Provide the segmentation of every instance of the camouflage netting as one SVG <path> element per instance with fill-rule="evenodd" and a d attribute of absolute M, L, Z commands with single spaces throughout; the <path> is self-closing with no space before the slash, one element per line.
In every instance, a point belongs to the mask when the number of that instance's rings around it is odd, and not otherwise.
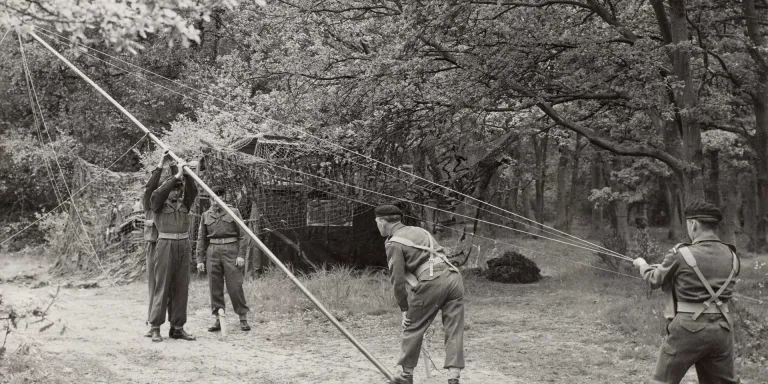
<path fill-rule="evenodd" d="M 487 280 L 504 283 L 521 283 L 523 284 L 536 282 L 542 279 L 540 270 L 534 262 L 521 254 L 513 251 L 507 251 L 500 257 L 494 258 L 487 261 L 488 269 L 483 273 Z"/>
<path fill-rule="evenodd" d="M 136 198 L 141 194 L 143 173 L 120 173 L 109 171 L 78 158 L 75 164 L 73 181 L 70 186 L 72 193 L 76 196 L 68 203 L 64 204 L 58 217 L 63 223 L 49 241 L 47 251 L 57 256 L 51 272 L 58 275 L 69 274 L 75 272 L 84 272 L 89 275 L 106 275 L 115 282 L 132 281 L 144 272 L 144 250 L 145 244 L 141 236 L 141 228 L 143 224 L 143 211 L 136 209 Z"/>

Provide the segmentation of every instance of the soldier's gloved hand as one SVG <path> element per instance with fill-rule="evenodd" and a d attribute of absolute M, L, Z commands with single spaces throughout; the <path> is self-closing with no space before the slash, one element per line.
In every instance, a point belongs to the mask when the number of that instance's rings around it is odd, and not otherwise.
<path fill-rule="evenodd" d="M 402 327 L 405 328 L 409 325 L 410 325 L 411 321 L 407 316 L 407 311 L 403 311 L 405 312 L 402 312 Z"/>
<path fill-rule="evenodd" d="M 236 260 L 236 266 L 240 267 L 244 266 L 244 258 L 241 257 L 237 257 Z"/>
<path fill-rule="evenodd" d="M 634 260 L 633 263 L 634 266 L 639 269 L 640 268 L 643 266 L 648 265 L 648 264 L 645 259 L 644 259 L 640 257 Z"/>
<path fill-rule="evenodd" d="M 204 263 L 198 263 L 197 266 L 198 271 L 200 272 L 204 272 L 205 268 Z"/>

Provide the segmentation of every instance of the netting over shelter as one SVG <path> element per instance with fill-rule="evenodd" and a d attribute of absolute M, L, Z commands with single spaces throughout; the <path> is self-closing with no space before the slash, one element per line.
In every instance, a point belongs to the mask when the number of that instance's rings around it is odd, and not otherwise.
<path fill-rule="evenodd" d="M 130 281 L 141 275 L 143 271 L 145 243 L 141 234 L 144 212 L 136 197 L 141 195 L 143 173 L 120 173 L 109 171 L 78 158 L 74 166 L 74 175 L 71 185 L 73 194 L 80 191 L 72 200 L 61 206 L 62 213 L 59 217 L 64 222 L 58 233 L 59 238 L 54 242 L 55 248 L 51 250 L 59 255 L 51 272 L 62 274 L 77 270 L 98 274 L 105 273 L 114 279 Z"/>
<path fill-rule="evenodd" d="M 239 140 L 224 148 L 208 146 L 199 165 L 202 177 L 208 183 L 223 186 L 227 192 L 224 197 L 225 201 L 239 209 L 252 230 L 266 239 L 280 258 L 297 266 L 343 263 L 363 266 L 378 265 L 383 266 L 385 262 L 382 243 L 373 219 L 372 205 L 383 200 L 380 196 L 370 196 L 357 186 L 379 190 L 398 188 L 390 183 L 388 188 L 383 176 L 365 173 L 337 154 L 322 151 L 296 139 L 271 135 L 256 135 Z M 208 206 L 207 195 L 201 193 L 200 212 Z M 254 248 L 254 254 L 260 253 Z"/>

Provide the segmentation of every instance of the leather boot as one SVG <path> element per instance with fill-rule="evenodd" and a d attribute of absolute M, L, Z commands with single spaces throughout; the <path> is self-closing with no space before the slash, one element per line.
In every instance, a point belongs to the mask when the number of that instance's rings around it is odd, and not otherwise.
<path fill-rule="evenodd" d="M 453 378 L 455 379 L 450 379 L 448 380 L 448 384 L 460 384 L 459 379 L 457 379 Z"/>
<path fill-rule="evenodd" d="M 179 339 L 183 340 L 192 341 L 196 340 L 196 337 L 190 334 L 188 334 L 183 328 L 181 329 L 172 329 L 171 333 L 172 332 L 170 337 L 174 339 Z"/>
<path fill-rule="evenodd" d="M 152 336 L 152 328 L 149 328 L 151 329 L 147 331 L 144 335 L 144 337 L 151 338 Z"/>
<path fill-rule="evenodd" d="M 208 331 L 211 332 L 217 332 L 221 331 L 221 326 L 220 321 L 218 318 L 213 325 L 209 327 L 208 326 Z"/>
<path fill-rule="evenodd" d="M 410 373 L 401 372 L 393 378 L 390 382 L 390 384 L 413 384 L 413 375 L 414 374 Z"/>
<path fill-rule="evenodd" d="M 159 328 L 155 328 L 153 327 L 150 331 L 151 337 L 153 342 L 162 342 L 163 340 L 160 334 L 160 330 Z"/>
<path fill-rule="evenodd" d="M 251 328 L 248 323 L 247 320 L 240 320 L 240 329 L 243 331 L 250 331 L 251 329 Z"/>

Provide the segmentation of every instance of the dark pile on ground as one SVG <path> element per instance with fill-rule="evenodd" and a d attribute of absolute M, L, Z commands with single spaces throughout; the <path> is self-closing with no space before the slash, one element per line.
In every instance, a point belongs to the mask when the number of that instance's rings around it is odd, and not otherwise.
<path fill-rule="evenodd" d="M 489 280 L 504 283 L 532 283 L 541 280 L 540 270 L 534 262 L 521 254 L 513 251 L 508 251 L 500 257 L 494 258 L 487 261 L 488 268 L 483 275 Z"/>

